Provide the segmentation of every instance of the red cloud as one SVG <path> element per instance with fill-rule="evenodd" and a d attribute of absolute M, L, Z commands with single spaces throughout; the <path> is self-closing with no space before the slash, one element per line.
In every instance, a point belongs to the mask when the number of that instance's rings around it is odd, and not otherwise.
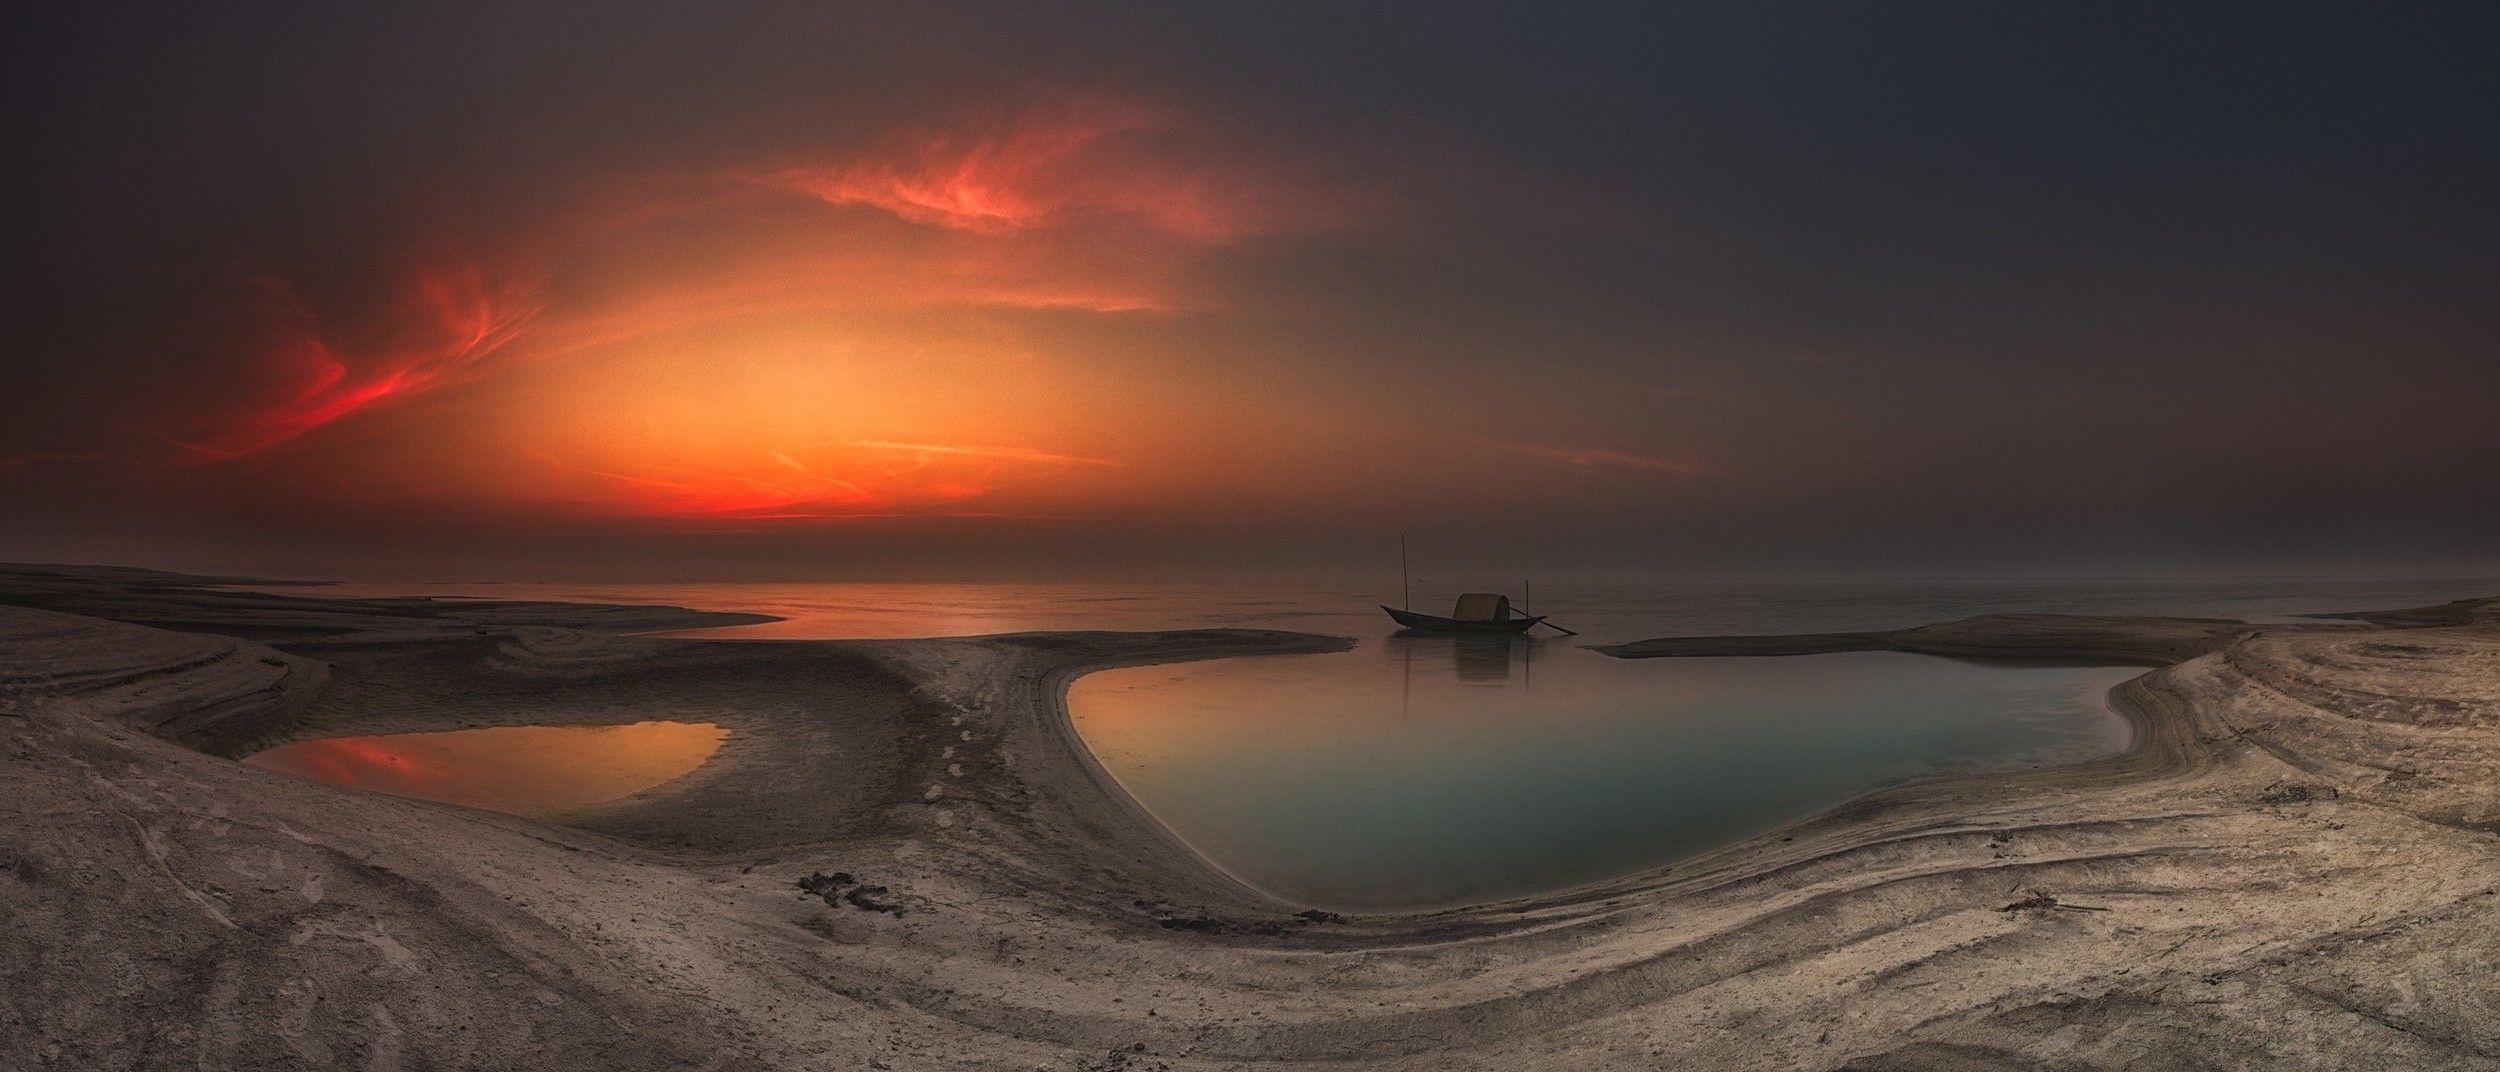
<path fill-rule="evenodd" d="M 1378 206 L 1367 187 L 1315 178 L 1301 157 L 1226 142 L 1167 112 L 1098 98 L 1039 106 L 897 135 L 872 152 L 824 153 L 798 163 L 614 179 L 582 192 L 586 208 L 520 228 L 490 258 L 564 298 L 556 306 L 476 264 L 425 271 L 352 316 L 324 316 L 281 281 L 263 281 L 248 308 L 238 400 L 214 407 L 164 435 L 180 449 L 179 465 L 206 465 L 267 452 L 396 403 L 476 379 L 506 361 L 584 360 L 639 340 L 814 310 L 916 312 L 974 307 L 1109 313 L 1172 312 L 1220 303 L 1207 261 L 1248 236 L 1336 225 Z M 818 448 L 801 461 L 762 449 L 791 438 L 749 435 L 734 456 L 703 433 L 569 453 L 572 462 L 546 472 L 470 476 L 518 501 L 566 487 L 597 511 L 644 517 L 857 517 L 985 503 L 1026 476 L 1116 463 L 1015 447 L 944 445 L 959 429 L 915 417 L 908 397 L 874 426 L 804 428 Z M 677 405 L 670 394 L 592 390 L 598 370 L 570 371 L 614 413 Z M 727 411 L 698 427 L 738 430 L 744 415 Z"/>
<path fill-rule="evenodd" d="M 509 344 L 536 313 L 539 307 L 511 287 L 495 284 L 481 268 L 471 266 L 422 272 L 363 342 L 340 341 L 283 282 L 259 280 L 260 297 L 245 346 L 261 381 L 251 402 L 207 418 L 190 434 L 168 436 L 192 464 L 213 463 L 262 452 L 372 408 L 439 389 L 471 375 L 479 363 Z"/>
<path fill-rule="evenodd" d="M 1117 101 L 1089 98 L 910 138 L 865 158 L 795 165 L 752 177 L 754 181 L 803 193 L 832 204 L 869 206 L 909 221 L 971 232 L 1002 234 L 1094 216 L 1130 221 L 1170 237 L 1201 244 L 1218 244 L 1253 234 L 1335 223 L 1348 217 L 1349 191 L 1314 190 L 1311 183 L 1224 158 L 1185 125 L 1158 111 Z"/>

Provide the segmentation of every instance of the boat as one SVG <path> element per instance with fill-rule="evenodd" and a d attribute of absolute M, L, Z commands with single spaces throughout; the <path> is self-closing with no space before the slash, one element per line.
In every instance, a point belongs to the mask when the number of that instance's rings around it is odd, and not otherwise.
<path fill-rule="evenodd" d="M 1417 613 L 1411 610 L 1412 588 L 1407 566 L 1406 537 L 1400 535 L 1399 548 L 1402 593 L 1406 606 L 1402 608 L 1379 607 L 1406 631 L 1431 634 L 1522 635 L 1541 624 L 1565 635 L 1578 635 L 1575 631 L 1553 624 L 1544 616 L 1522 613 L 1515 616 L 1508 596 L 1494 593 L 1470 593 L 1459 596 L 1451 616 L 1445 617 Z M 1532 589 L 1523 588 L 1532 604 Z"/>
<path fill-rule="evenodd" d="M 1472 593 L 1459 596 L 1451 616 L 1445 617 L 1423 614 L 1380 605 L 1382 609 L 1401 627 L 1419 632 L 1462 634 L 1523 634 L 1546 620 L 1543 616 L 1514 615 L 1507 595 Z"/>

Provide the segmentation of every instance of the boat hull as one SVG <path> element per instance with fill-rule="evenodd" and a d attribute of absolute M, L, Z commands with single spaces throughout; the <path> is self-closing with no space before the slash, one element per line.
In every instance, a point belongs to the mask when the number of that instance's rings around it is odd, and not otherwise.
<path fill-rule="evenodd" d="M 1463 620 L 1416 613 L 1387 607 L 1383 605 L 1381 609 L 1403 628 L 1420 632 L 1460 634 L 1523 634 L 1543 621 L 1543 617 L 1528 616 L 1496 621 Z"/>

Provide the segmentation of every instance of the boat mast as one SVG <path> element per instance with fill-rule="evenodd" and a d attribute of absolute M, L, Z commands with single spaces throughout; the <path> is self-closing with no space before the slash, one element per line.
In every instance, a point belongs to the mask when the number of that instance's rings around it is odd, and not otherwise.
<path fill-rule="evenodd" d="M 1411 583 L 1409 579 L 1406 535 L 1401 533 L 1399 542 L 1400 550 L 1402 597 L 1402 610 L 1411 611 Z"/>

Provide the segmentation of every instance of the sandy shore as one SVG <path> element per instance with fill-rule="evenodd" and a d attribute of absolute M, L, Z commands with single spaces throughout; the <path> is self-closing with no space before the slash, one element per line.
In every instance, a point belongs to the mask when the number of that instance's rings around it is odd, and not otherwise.
<path fill-rule="evenodd" d="M 667 608 L 295 597 L 223 590 L 148 570 L 0 568 L 0 1054 L 15 1068 L 380 1068 L 1201 1069 L 1296 1063 L 1318 1068 L 2500 1068 L 2500 836 L 2500 599 L 2286 626 L 2176 618 L 1989 617 L 1888 633 L 1652 640 L 1610 650 L 1625 657 L 1885 649 L 1986 659 L 2116 658 L 2152 667 L 2113 694 L 2139 731 L 2128 754 L 2060 771 L 1904 785 L 1699 859 L 1563 894 L 1434 913 L 1312 921 L 1212 870 L 1111 786 L 1067 726 L 1066 682 L 1106 665 L 1333 648 L 1342 640 L 1276 632 L 1046 633 L 949 641 L 699 642 L 622 635 L 757 620 Z M 715 721 L 732 731 L 718 758 L 692 776 L 557 824 L 356 793 L 242 766 L 231 758 L 305 737 L 511 724 L 600 724 L 653 718 Z"/>

